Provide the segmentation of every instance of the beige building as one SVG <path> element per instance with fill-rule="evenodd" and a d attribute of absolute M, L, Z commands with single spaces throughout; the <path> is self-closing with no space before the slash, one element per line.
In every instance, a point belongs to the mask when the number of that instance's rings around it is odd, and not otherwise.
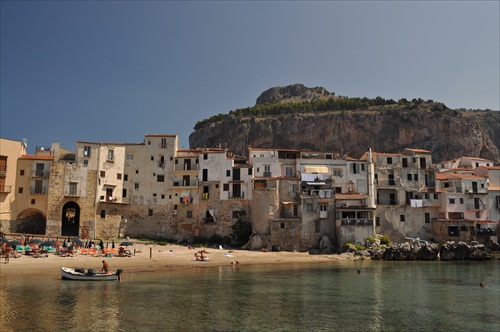
<path fill-rule="evenodd" d="M 18 173 L 17 168 L 18 159 L 23 155 L 26 154 L 26 146 L 19 141 L 10 140 L 1 138 L 0 141 L 0 231 L 6 233 L 11 232 L 15 226 L 18 216 L 17 203 L 16 201 L 18 194 L 16 194 L 16 178 Z"/>

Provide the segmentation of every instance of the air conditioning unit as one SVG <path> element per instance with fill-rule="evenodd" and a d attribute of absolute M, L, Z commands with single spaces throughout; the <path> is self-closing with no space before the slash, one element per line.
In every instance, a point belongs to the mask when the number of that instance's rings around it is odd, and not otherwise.
<path fill-rule="evenodd" d="M 354 193 L 354 188 L 350 187 L 352 188 L 348 188 L 348 192 L 352 193 L 353 191 Z"/>

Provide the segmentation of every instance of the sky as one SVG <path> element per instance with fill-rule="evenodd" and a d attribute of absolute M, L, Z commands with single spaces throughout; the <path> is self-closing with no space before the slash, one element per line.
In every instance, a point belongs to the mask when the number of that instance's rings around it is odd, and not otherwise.
<path fill-rule="evenodd" d="M 444 102 L 449 108 L 484 109 L 500 110 L 500 1 L 229 1 L 2 1 L 0 7 L 0 137 L 28 143 L 28 152 L 33 153 L 36 146 L 47 146 L 58 141 L 65 149 L 74 150 L 76 141 L 140 143 L 146 134 L 179 134 L 179 147 L 188 148 L 190 135 L 196 122 L 217 114 L 255 105 L 258 95 L 272 87 L 300 83 L 310 87 L 321 86 L 336 94 L 349 97 L 420 98 Z"/>

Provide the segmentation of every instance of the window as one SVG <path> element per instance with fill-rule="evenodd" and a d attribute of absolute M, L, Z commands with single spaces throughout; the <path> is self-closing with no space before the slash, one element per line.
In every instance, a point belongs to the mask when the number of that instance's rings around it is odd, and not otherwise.
<path fill-rule="evenodd" d="M 70 182 L 69 187 L 69 195 L 72 196 L 76 196 L 77 194 L 77 189 L 78 183 L 74 182 Z"/>
<path fill-rule="evenodd" d="M 231 171 L 230 170 L 226 170 L 226 176 L 229 177 L 230 177 Z"/>
<path fill-rule="evenodd" d="M 100 215 L 101 218 L 106 218 L 106 210 L 101 210 Z"/>
<path fill-rule="evenodd" d="M 153 216 L 153 209 L 148 209 L 148 216 Z"/>
<path fill-rule="evenodd" d="M 108 161 L 113 161 L 114 159 L 114 150 L 112 149 L 108 149 L 108 153 L 107 158 Z"/>
<path fill-rule="evenodd" d="M 425 223 L 430 223 L 430 213 L 425 213 Z"/>
<path fill-rule="evenodd" d="M 320 204 L 320 211 L 322 212 L 326 212 L 327 210 L 327 205 L 325 204 Z"/>
<path fill-rule="evenodd" d="M 427 199 L 429 199 L 429 194 L 424 194 L 424 198 Z"/>
<path fill-rule="evenodd" d="M 208 181 L 208 169 L 202 169 L 202 181 Z"/>
<path fill-rule="evenodd" d="M 287 166 L 285 168 L 285 176 L 288 177 L 293 177 L 293 167 Z"/>
<path fill-rule="evenodd" d="M 271 203 L 268 207 L 268 213 L 270 214 L 274 214 L 274 207 Z"/>
<path fill-rule="evenodd" d="M 460 198 L 460 204 L 464 204 L 464 199 L 462 198 Z"/>
<path fill-rule="evenodd" d="M 91 147 L 89 146 L 84 146 L 84 151 L 83 149 L 84 157 L 90 157 L 91 155 Z"/>
<path fill-rule="evenodd" d="M 208 154 L 203 154 L 203 159 L 206 160 L 208 159 Z"/>
<path fill-rule="evenodd" d="M 333 176 L 340 177 L 342 176 L 342 171 L 340 170 L 333 170 Z"/>
<path fill-rule="evenodd" d="M 105 177 L 106 172 L 104 171 L 100 171 L 100 177 Z"/>
<path fill-rule="evenodd" d="M 229 185 L 230 184 L 227 183 L 223 184 L 223 191 L 229 191 Z"/>
<path fill-rule="evenodd" d="M 126 154 L 126 160 L 133 160 L 133 154 L 132 154 L 128 153 L 130 154 Z"/>
<path fill-rule="evenodd" d="M 281 229 L 285 229 L 285 223 L 280 223 L 280 227 Z"/>
<path fill-rule="evenodd" d="M 24 176 L 25 172 L 24 170 L 20 170 L 20 176 Z"/>
<path fill-rule="evenodd" d="M 250 166 L 250 168 L 248 168 L 248 175 L 250 175 L 251 177 L 253 170 Z"/>
<path fill-rule="evenodd" d="M 291 184 L 290 187 L 290 193 L 292 193 L 292 194 L 296 192 L 297 191 L 296 188 L 297 188 L 295 184 Z"/>
<path fill-rule="evenodd" d="M 83 162 L 83 166 L 86 167 L 88 167 L 88 160 L 84 160 Z"/>
<path fill-rule="evenodd" d="M 122 192 L 122 198 L 126 198 L 127 196 L 127 189 L 123 189 Z"/>
<path fill-rule="evenodd" d="M 449 198 L 449 203 L 450 205 L 455 204 L 455 198 Z"/>
<path fill-rule="evenodd" d="M 188 218 L 192 218 L 193 216 L 193 211 L 192 210 L 188 210 L 186 214 L 187 219 Z"/>
<path fill-rule="evenodd" d="M 160 148 L 167 148 L 167 142 L 166 138 L 161 138 Z"/>
<path fill-rule="evenodd" d="M 35 199 L 31 199 L 31 203 L 32 205 L 36 204 L 36 200 Z"/>
<path fill-rule="evenodd" d="M 264 177 L 271 177 L 270 165 L 264 165 Z"/>
<path fill-rule="evenodd" d="M 414 181 L 418 181 L 418 174 L 414 174 L 413 179 L 414 177 Z"/>
<path fill-rule="evenodd" d="M 375 222 L 376 222 L 376 226 L 380 226 L 380 217 L 376 217 Z"/>
<path fill-rule="evenodd" d="M 128 181 L 128 175 L 126 174 L 124 174 L 124 181 Z"/>
<path fill-rule="evenodd" d="M 400 215 L 400 220 L 401 222 L 405 222 L 405 215 Z"/>
<path fill-rule="evenodd" d="M 333 159 L 333 155 L 331 154 L 326 154 L 325 157 L 325 159 Z"/>
<path fill-rule="evenodd" d="M 389 164 L 389 165 L 393 163 L 392 157 L 387 157 L 387 164 Z"/>
<path fill-rule="evenodd" d="M 136 170 L 135 173 L 138 174 L 139 174 L 139 170 Z"/>
<path fill-rule="evenodd" d="M 157 194 L 155 193 L 153 193 L 153 197 L 157 197 Z"/>
<path fill-rule="evenodd" d="M 155 157 L 153 156 L 151 156 L 151 161 L 154 161 L 155 159 Z"/>
<path fill-rule="evenodd" d="M 438 199 L 438 194 L 435 194 L 433 195 L 434 199 Z"/>
<path fill-rule="evenodd" d="M 313 204 L 309 203 L 306 205 L 306 210 L 311 212 L 312 210 L 313 212 Z"/>
<path fill-rule="evenodd" d="M 408 181 L 412 181 L 412 174 L 407 174 L 407 179 Z"/>
<path fill-rule="evenodd" d="M 138 190 L 139 188 L 139 183 L 135 183 L 135 189 Z"/>
<path fill-rule="evenodd" d="M 165 195 L 163 193 L 161 196 L 161 199 L 165 199 Z"/>
<path fill-rule="evenodd" d="M 157 182 L 164 182 L 164 175 L 157 175 Z"/>
<path fill-rule="evenodd" d="M 406 167 L 404 168 L 408 167 L 408 159 L 406 158 L 402 158 L 402 167 Z"/>
<path fill-rule="evenodd" d="M 120 180 L 122 179 L 122 174 L 121 173 L 117 173 L 117 179 Z"/>
<path fill-rule="evenodd" d="M 320 220 L 316 220 L 315 223 L 315 231 L 316 233 L 320 233 L 321 231 L 321 227 Z"/>
<path fill-rule="evenodd" d="M 43 181 L 41 180 L 36 180 L 35 183 L 34 193 L 37 194 L 43 194 Z"/>

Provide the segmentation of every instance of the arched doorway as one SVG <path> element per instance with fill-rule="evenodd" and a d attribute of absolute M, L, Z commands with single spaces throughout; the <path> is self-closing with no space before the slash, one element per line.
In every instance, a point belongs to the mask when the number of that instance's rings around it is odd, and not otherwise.
<path fill-rule="evenodd" d="M 62 215 L 62 219 L 61 236 L 79 236 L 79 230 L 80 208 L 78 204 L 74 202 L 67 202 L 63 207 Z"/>
<path fill-rule="evenodd" d="M 28 209 L 23 211 L 18 215 L 16 224 L 13 230 L 14 232 L 19 233 L 32 234 L 36 234 L 45 235 L 46 229 L 46 217 L 39 210 L 33 209 Z"/>

